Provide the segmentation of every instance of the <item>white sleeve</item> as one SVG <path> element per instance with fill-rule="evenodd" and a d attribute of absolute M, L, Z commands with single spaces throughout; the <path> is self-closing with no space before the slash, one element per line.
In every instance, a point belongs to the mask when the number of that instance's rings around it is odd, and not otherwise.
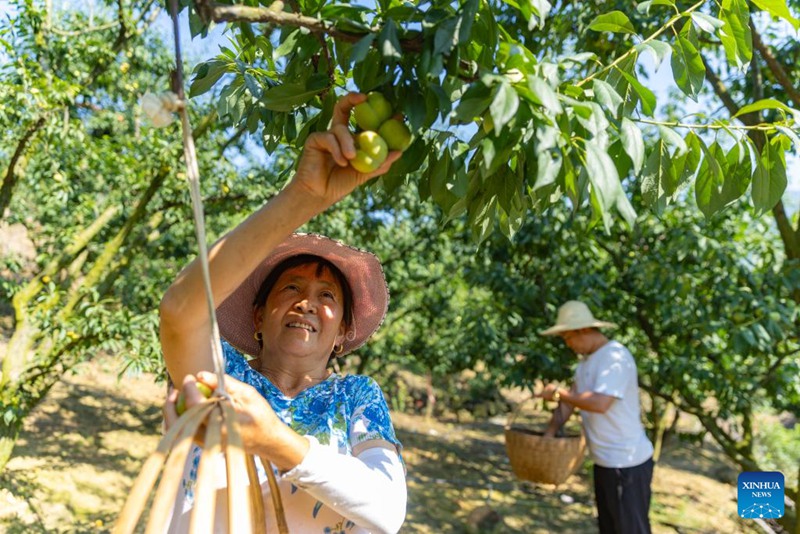
<path fill-rule="evenodd" d="M 381 447 L 367 448 L 356 457 L 340 454 L 333 449 L 321 446 L 312 436 L 304 436 L 310 441 L 310 449 L 300 464 L 284 474 L 282 478 L 291 482 L 348 519 L 374 533 L 397 533 L 404 522 L 406 512 L 407 492 L 404 467 L 397 452 Z"/>

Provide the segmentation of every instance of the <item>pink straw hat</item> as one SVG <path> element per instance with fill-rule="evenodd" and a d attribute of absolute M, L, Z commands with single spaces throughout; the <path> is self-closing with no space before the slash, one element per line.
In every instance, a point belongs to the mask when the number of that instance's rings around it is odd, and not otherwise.
<path fill-rule="evenodd" d="M 221 336 L 241 352 L 255 356 L 261 351 L 258 342 L 254 339 L 253 304 L 261 285 L 273 268 L 288 258 L 303 254 L 316 255 L 329 261 L 341 271 L 351 287 L 353 299 L 353 322 L 346 333 L 341 355 L 349 353 L 363 345 L 382 323 L 388 308 L 389 293 L 382 267 L 378 258 L 372 253 L 358 249 L 322 235 L 297 233 L 291 235 L 274 250 L 216 310 Z"/>

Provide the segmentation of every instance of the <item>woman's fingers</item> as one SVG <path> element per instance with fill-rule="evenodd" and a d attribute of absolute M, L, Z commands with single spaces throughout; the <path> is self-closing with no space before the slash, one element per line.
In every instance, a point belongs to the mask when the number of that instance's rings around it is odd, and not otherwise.
<path fill-rule="evenodd" d="M 218 386 L 217 374 L 205 371 L 200 371 L 196 377 L 197 381 L 201 382 L 208 386 L 213 390 L 216 390 Z M 226 382 L 227 385 L 227 379 Z"/>
<path fill-rule="evenodd" d="M 393 163 L 399 159 L 402 155 L 402 151 L 392 151 L 388 154 L 386 159 L 381 166 L 372 173 L 368 174 L 369 178 L 372 178 L 384 174 L 388 171 Z"/>
<path fill-rule="evenodd" d="M 356 156 L 356 150 L 353 135 L 348 126 L 339 124 L 332 126 L 330 132 L 334 135 L 340 150 L 344 158 L 346 158 L 344 167 L 350 162 L 348 161 Z"/>
<path fill-rule="evenodd" d="M 309 135 L 306 146 L 309 148 L 327 152 L 333 159 L 336 164 L 342 167 L 346 167 L 350 162 L 344 155 L 338 137 L 331 131 L 325 132 L 317 132 Z"/>
<path fill-rule="evenodd" d="M 195 377 L 191 375 L 187 375 L 184 379 L 183 384 L 182 391 L 185 398 L 186 407 L 189 408 L 206 400 L 203 394 L 197 389 L 197 381 Z"/>
<path fill-rule="evenodd" d="M 176 410 L 176 404 L 179 392 L 174 386 L 170 385 L 163 409 L 162 408 L 166 430 L 172 427 L 172 426 L 178 418 Z"/>
<path fill-rule="evenodd" d="M 350 114 L 353 107 L 367 99 L 366 94 L 351 92 L 338 99 L 334 107 L 331 126 L 332 128 L 338 125 L 342 125 L 346 126 L 349 124 Z"/>

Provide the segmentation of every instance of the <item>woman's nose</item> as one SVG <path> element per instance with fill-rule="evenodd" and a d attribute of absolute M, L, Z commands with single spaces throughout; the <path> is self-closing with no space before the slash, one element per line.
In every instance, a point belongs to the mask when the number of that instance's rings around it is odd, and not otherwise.
<path fill-rule="evenodd" d="M 295 309 L 304 313 L 311 312 L 316 312 L 316 304 L 312 302 L 309 298 L 304 298 L 295 304 Z"/>

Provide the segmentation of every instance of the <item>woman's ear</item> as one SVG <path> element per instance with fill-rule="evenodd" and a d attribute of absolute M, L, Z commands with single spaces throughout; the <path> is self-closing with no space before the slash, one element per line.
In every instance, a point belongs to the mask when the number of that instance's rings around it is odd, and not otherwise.
<path fill-rule="evenodd" d="M 336 346 L 337 345 L 342 345 L 346 335 L 348 326 L 343 321 L 340 325 L 339 328 L 335 341 Z"/>
<path fill-rule="evenodd" d="M 253 310 L 253 321 L 254 327 L 256 332 L 260 331 L 263 322 L 263 318 L 264 306 L 255 306 Z"/>

